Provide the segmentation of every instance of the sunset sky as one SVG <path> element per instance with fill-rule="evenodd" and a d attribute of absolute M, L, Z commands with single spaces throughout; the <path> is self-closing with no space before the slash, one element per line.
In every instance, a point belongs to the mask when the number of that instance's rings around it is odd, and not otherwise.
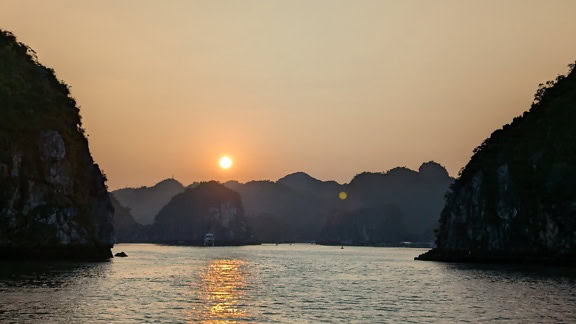
<path fill-rule="evenodd" d="M 173 175 L 184 184 L 202 180 L 225 180 L 277 179 L 291 172 L 304 171 L 319 179 L 346 182 L 361 171 L 385 171 L 398 165 L 417 169 L 422 162 L 434 160 L 446 166 L 453 177 L 468 161 L 474 148 L 495 130 L 529 108 L 537 85 L 567 71 L 567 65 L 576 61 L 576 1 L 513 1 L 259 0 L 154 1 L 0 0 L 0 28 L 10 31 L 37 52 L 40 62 L 55 69 L 58 76 L 71 86 L 72 93 L 80 105 L 93 156 L 107 174 L 110 188 L 150 185 Z M 234 162 L 231 168 L 223 171 L 218 165 L 221 155 L 229 155 Z"/>

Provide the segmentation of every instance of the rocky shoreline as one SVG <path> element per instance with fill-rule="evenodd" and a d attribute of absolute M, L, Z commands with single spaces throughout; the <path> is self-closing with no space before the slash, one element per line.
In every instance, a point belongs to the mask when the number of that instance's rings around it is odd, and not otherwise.
<path fill-rule="evenodd" d="M 547 254 L 514 254 L 494 253 L 488 254 L 458 251 L 449 251 L 433 249 L 414 258 L 414 260 L 421 261 L 434 261 L 460 263 L 487 263 L 516 264 L 554 265 L 565 266 L 576 266 L 576 254 L 561 255 Z"/>

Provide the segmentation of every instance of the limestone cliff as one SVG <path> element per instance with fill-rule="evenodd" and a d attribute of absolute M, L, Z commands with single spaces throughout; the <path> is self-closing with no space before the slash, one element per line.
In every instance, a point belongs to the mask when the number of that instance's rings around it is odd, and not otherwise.
<path fill-rule="evenodd" d="M 34 51 L 18 42 L 11 33 L 0 31 L 0 256 L 4 258 L 24 257 L 45 258 L 61 257 L 100 258 L 111 257 L 111 249 L 113 242 L 113 208 L 109 199 L 104 176 L 91 157 L 76 102 L 70 95 L 68 87 L 56 78 L 53 71 L 37 62 Z"/>
<path fill-rule="evenodd" d="M 153 225 L 152 241 L 169 242 L 177 242 L 191 244 L 201 244 L 205 234 L 214 233 L 216 244 L 220 245 L 241 244 L 245 243 L 247 239 L 246 219 L 240 195 L 234 191 L 217 182 L 204 182 L 193 188 L 189 188 L 174 197 L 158 214 Z"/>
<path fill-rule="evenodd" d="M 442 211 L 435 249 L 418 258 L 422 260 L 531 262 L 556 263 L 575 263 L 576 256 L 576 124 L 576 73 L 571 65 L 572 70 L 566 77 L 562 76 L 541 86 L 529 111 L 494 133 L 479 147 L 447 195 L 445 207 Z"/>

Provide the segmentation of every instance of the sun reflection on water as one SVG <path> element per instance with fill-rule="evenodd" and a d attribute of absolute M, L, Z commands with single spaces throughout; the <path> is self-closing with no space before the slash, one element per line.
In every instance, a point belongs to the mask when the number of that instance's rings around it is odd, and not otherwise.
<path fill-rule="evenodd" d="M 242 301 L 246 294 L 247 279 L 247 262 L 242 260 L 230 259 L 214 260 L 206 267 L 200 275 L 200 284 L 196 293 L 200 300 L 199 308 L 187 313 L 190 323 L 200 321 L 206 323 L 231 323 L 241 320 L 246 319 L 248 315 Z"/>

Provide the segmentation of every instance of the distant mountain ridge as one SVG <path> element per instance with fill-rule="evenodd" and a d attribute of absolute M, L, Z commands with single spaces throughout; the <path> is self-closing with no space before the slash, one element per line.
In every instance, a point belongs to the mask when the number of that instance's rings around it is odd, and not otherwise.
<path fill-rule="evenodd" d="M 362 173 L 356 176 L 347 186 L 350 202 L 354 209 L 363 208 L 370 208 L 386 204 L 396 205 L 402 212 L 406 230 L 410 235 L 412 240 L 422 240 L 429 241 L 433 239 L 433 231 L 437 226 L 440 213 L 444 205 L 444 197 L 449 187 L 454 181 L 443 166 L 435 162 L 431 161 L 422 164 L 417 171 L 402 167 L 398 167 L 382 173 Z"/>
<path fill-rule="evenodd" d="M 349 184 L 340 184 L 334 181 L 321 181 L 303 172 L 298 172 L 287 175 L 276 181 L 263 180 L 246 182 L 230 181 L 223 183 L 224 186 L 238 193 L 240 197 L 247 224 L 247 232 L 257 240 L 267 242 L 288 242 L 319 241 L 332 242 L 347 241 L 360 244 L 373 244 L 403 241 L 431 241 L 443 204 L 444 194 L 454 179 L 450 177 L 444 167 L 434 162 L 426 162 L 417 171 L 402 167 L 392 169 L 386 172 L 366 172 L 356 175 Z M 134 219 L 138 220 L 137 210 L 148 210 L 148 224 L 152 224 L 156 215 L 152 216 L 149 207 L 151 201 L 155 202 L 155 208 L 159 213 L 163 206 L 158 207 L 163 201 L 166 206 L 172 197 L 184 191 L 184 186 L 170 178 L 150 188 L 124 189 L 114 191 L 113 194 L 123 206 L 131 208 Z M 176 194 L 169 198 L 170 192 L 158 190 L 163 187 L 171 187 Z M 186 191 L 203 185 L 203 183 L 193 183 L 187 187 Z M 341 199 L 339 195 L 344 191 L 348 197 Z M 349 225 L 358 229 L 348 229 Z"/>
<path fill-rule="evenodd" d="M 119 201 L 122 206 L 130 208 L 135 221 L 143 225 L 148 225 L 153 223 L 156 215 L 175 195 L 184 191 L 184 186 L 179 182 L 173 178 L 169 178 L 162 181 L 151 187 L 129 188 L 125 188 L 112 191 L 112 195 Z"/>
<path fill-rule="evenodd" d="M 140 240 L 143 238 L 144 225 L 137 223 L 134 219 L 130 209 L 121 205 L 121 203 L 113 196 L 115 195 L 110 195 L 110 198 L 115 211 L 114 216 L 114 225 L 116 241 L 121 242 L 132 242 Z"/>

